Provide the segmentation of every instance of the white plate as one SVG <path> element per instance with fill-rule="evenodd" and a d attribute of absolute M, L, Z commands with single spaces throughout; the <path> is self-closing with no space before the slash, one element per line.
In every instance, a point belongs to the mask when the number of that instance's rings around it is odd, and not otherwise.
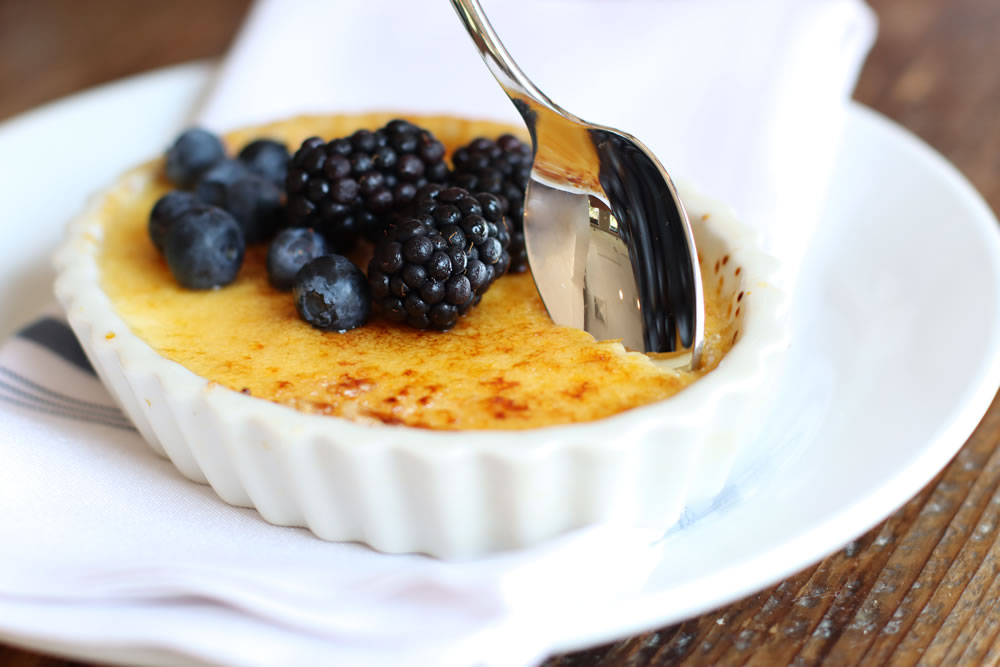
<path fill-rule="evenodd" d="M 685 528 L 671 533 L 661 562 L 642 593 L 617 604 L 607 604 L 551 619 L 550 635 L 557 650 L 581 648 L 688 618 L 757 591 L 815 562 L 874 525 L 904 503 L 941 469 L 968 438 L 1000 385 L 1000 235 L 996 218 L 967 181 L 937 154 L 897 126 L 863 107 L 853 106 L 834 177 L 838 187 L 825 209 L 821 232 L 809 257 L 792 307 L 793 347 L 778 407 L 760 444 L 747 451 L 734 472 L 736 493 L 724 493 L 710 508 L 685 516 Z M 48 258 L 69 216 L 78 211 L 89 193 L 112 180 L 121 169 L 159 151 L 182 124 L 209 79 L 210 66 L 195 63 L 115 83 L 44 107 L 0 125 L 0 208 L 6 217 L 0 252 L 0 336 L 14 330 L 52 299 Z M 53 627 L 48 637 L 25 637 L 0 629 L 5 640 L 100 660 L 156 659 L 155 647 L 76 644 Z M 55 146 L 62 160 L 50 159 Z M 47 189 L 58 183 L 58 197 Z"/>

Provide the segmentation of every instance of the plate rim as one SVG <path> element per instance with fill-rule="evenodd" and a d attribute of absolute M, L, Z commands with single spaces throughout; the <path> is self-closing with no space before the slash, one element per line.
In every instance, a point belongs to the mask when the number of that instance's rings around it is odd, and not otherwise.
<path fill-rule="evenodd" d="M 583 649 L 702 615 L 774 585 L 801 570 L 819 562 L 880 523 L 915 495 L 956 456 L 976 429 L 1000 390 L 1000 340 L 994 340 L 978 377 L 965 386 L 963 398 L 948 420 L 927 436 L 928 447 L 896 470 L 892 477 L 814 526 L 729 567 L 680 586 L 642 592 L 627 601 L 610 601 L 603 604 L 605 617 L 620 618 L 628 615 L 627 607 L 642 601 L 648 609 L 646 619 L 619 624 L 614 628 L 592 629 L 586 637 L 565 635 L 554 644 L 556 652 L 565 652 Z M 936 149 L 921 138 L 893 120 L 855 100 L 850 100 L 844 134 L 852 123 L 867 124 L 920 157 L 922 163 L 947 182 L 969 207 L 969 214 L 960 216 L 964 222 L 975 226 L 978 236 L 986 242 L 996 275 L 1000 276 L 1000 220 L 981 194 L 961 172 Z M 673 609 L 654 618 L 656 607 L 697 592 L 701 593 L 698 603 L 690 605 L 686 610 Z M 793 550 L 799 555 L 788 559 L 782 555 Z M 994 323 L 1000 323 L 999 307 L 994 314 Z M 716 595 L 704 596 L 705 588 L 713 589 Z M 860 515 L 866 515 L 864 522 L 856 519 Z M 870 508 L 874 503 L 879 509 L 873 512 Z M 746 576 L 753 571 L 758 577 Z M 768 573 L 759 577 L 761 569 Z"/>
<path fill-rule="evenodd" d="M 1000 341 L 993 345 L 991 364 L 985 364 L 981 376 L 967 387 L 967 396 L 940 427 L 926 438 L 930 445 L 887 483 L 878 486 L 862 499 L 828 517 L 822 524 L 742 561 L 684 586 L 655 591 L 642 591 L 623 600 L 606 603 L 595 617 L 621 620 L 610 625 L 594 622 L 571 628 L 565 623 L 556 626 L 547 645 L 553 653 L 579 650 L 696 616 L 765 588 L 832 553 L 844 543 L 872 528 L 921 489 L 961 449 L 988 409 L 1000 386 Z M 966 224 L 972 219 L 978 233 L 985 240 L 994 259 L 1000 258 L 1000 222 L 983 197 L 960 171 L 925 141 L 886 116 L 852 100 L 848 106 L 848 123 L 864 122 L 913 150 L 969 204 L 971 213 L 961 217 Z M 56 116 L 87 100 L 113 95 L 118 91 L 170 76 L 190 77 L 193 85 L 204 85 L 217 67 L 212 60 L 197 60 L 159 68 L 108 82 L 58 98 L 0 121 L 0 135 L 21 130 L 49 115 Z M 83 642 L 61 639 L 55 634 L 43 639 L 39 634 L 12 633 L 0 626 L 0 639 L 32 649 L 91 659 L 126 661 L 135 658 L 141 647 L 113 642 Z M 698 603 L 689 606 L 685 612 L 662 613 L 663 603 L 669 596 L 683 595 L 689 586 L 702 592 Z M 872 502 L 872 496 L 879 498 L 879 512 L 867 512 L 866 522 L 857 521 L 857 506 Z M 773 565 L 792 543 L 799 556 L 778 567 Z M 767 577 L 745 577 L 748 570 L 760 571 L 758 563 L 769 563 Z M 837 525 L 837 539 L 829 539 L 830 523 Z M 706 581 L 710 581 L 714 595 L 704 596 Z M 156 648 L 151 641 L 147 654 L 153 656 Z M 741 582 L 735 586 L 723 586 L 730 581 Z"/>

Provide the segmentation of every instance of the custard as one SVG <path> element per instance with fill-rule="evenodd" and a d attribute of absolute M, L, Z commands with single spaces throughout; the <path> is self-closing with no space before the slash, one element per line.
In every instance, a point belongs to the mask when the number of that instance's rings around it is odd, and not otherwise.
<path fill-rule="evenodd" d="M 598 342 L 585 332 L 551 323 L 529 274 L 506 275 L 493 284 L 480 303 L 449 332 L 419 331 L 373 318 L 367 325 L 343 334 L 319 331 L 300 319 L 289 294 L 270 287 L 265 271 L 265 246 L 251 247 L 235 283 L 212 291 L 190 291 L 178 285 L 148 237 L 146 225 L 152 204 L 171 188 L 162 175 L 161 160 L 140 167 L 128 177 L 132 187 L 116 189 L 104 203 L 100 257 L 101 286 L 128 327 L 158 353 L 211 382 L 308 413 L 338 416 L 358 421 L 448 430 L 477 429 L 524 429 L 596 420 L 668 398 L 716 367 L 736 339 L 737 314 L 718 290 L 706 289 L 706 338 L 702 367 L 696 372 L 671 370 L 613 341 Z M 306 136 L 341 137 L 361 128 L 376 129 L 395 116 L 368 114 L 297 119 L 232 133 L 226 139 L 231 153 L 255 137 L 272 137 L 286 142 L 293 150 Z M 513 130 L 508 126 L 443 117 L 417 117 L 409 119 L 433 132 L 450 151 L 478 136 L 494 136 Z"/>

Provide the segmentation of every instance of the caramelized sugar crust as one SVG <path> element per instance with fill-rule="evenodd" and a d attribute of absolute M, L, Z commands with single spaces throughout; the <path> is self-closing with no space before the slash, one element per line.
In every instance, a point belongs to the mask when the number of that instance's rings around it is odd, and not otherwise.
<path fill-rule="evenodd" d="M 342 334 L 319 331 L 299 319 L 289 293 L 275 290 L 267 282 L 264 246 L 250 247 L 236 283 L 217 290 L 191 291 L 179 287 L 147 236 L 146 226 L 151 205 L 170 188 L 161 175 L 162 161 L 154 161 L 125 176 L 131 186 L 117 188 L 105 203 L 104 232 L 100 261 L 103 288 L 130 329 L 162 355 L 214 383 L 309 413 L 346 417 L 353 420 L 436 429 L 522 429 L 595 420 L 670 397 L 716 366 L 732 343 L 736 324 L 714 290 L 707 294 L 705 366 L 696 373 L 663 369 L 641 353 L 628 352 L 617 342 L 598 342 L 583 331 L 554 325 L 546 313 L 529 274 L 504 276 L 494 284 L 480 303 L 449 332 L 419 331 L 373 318 L 367 326 Z M 394 117 L 385 113 L 350 116 L 305 117 L 233 133 L 226 138 L 231 152 L 256 137 L 275 137 L 295 146 L 308 136 L 341 137 L 361 127 L 375 129 Z M 495 137 L 512 127 L 443 117 L 410 117 L 415 122 L 431 130 L 451 150 L 479 135 Z"/>

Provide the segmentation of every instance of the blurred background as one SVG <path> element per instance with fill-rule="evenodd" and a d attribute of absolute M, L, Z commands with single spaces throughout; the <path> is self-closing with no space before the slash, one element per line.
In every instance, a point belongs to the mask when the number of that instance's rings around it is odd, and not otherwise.
<path fill-rule="evenodd" d="M 965 172 L 997 211 L 1000 206 L 1000 126 L 996 119 L 1000 106 L 1000 78 L 993 68 L 1000 60 L 995 42 L 1000 30 L 1000 3 L 995 0 L 868 0 L 880 18 L 879 39 L 859 82 L 856 98 L 887 115 L 929 141 Z M 251 0 L 172 0 L 164 3 L 141 0 L 0 0 L 0 121 L 42 103 L 97 84 L 176 63 L 221 56 L 239 27 Z"/>
<path fill-rule="evenodd" d="M 855 97 L 893 119 L 931 143 L 966 174 L 996 210 L 1000 209 L 1000 144 L 1000 124 L 996 119 L 1000 104 L 1000 79 L 993 67 L 1000 60 L 995 42 L 1000 30 L 1000 3 L 996 0 L 868 0 L 880 18 L 878 40 L 861 77 Z M 166 3 L 143 0 L 0 0 L 0 121 L 71 92 L 123 77 L 181 62 L 221 56 L 237 32 L 251 0 L 172 0 Z"/>

